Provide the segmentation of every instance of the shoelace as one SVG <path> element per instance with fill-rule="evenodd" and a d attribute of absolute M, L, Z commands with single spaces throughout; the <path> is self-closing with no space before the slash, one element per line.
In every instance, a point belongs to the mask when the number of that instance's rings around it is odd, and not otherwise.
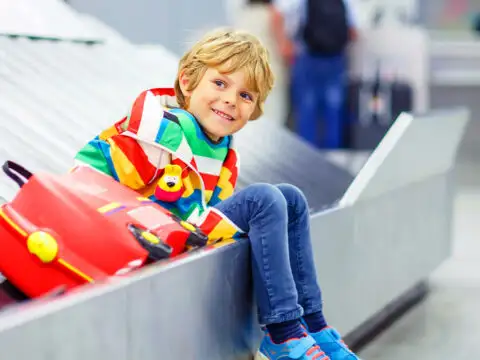
<path fill-rule="evenodd" d="M 309 356 L 315 351 L 318 351 L 318 353 L 313 356 L 312 360 L 330 360 L 328 356 L 326 356 L 325 351 L 324 353 L 318 345 L 314 345 L 308 350 L 306 354 Z"/>

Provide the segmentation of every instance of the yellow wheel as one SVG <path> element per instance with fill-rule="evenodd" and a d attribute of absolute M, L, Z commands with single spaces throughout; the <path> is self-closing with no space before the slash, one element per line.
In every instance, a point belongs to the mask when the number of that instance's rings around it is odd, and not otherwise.
<path fill-rule="evenodd" d="M 49 263 L 53 261 L 56 257 L 58 253 L 58 244 L 54 237 L 46 232 L 38 231 L 30 234 L 27 240 L 27 245 L 29 252 L 37 256 L 41 261 L 45 263 Z"/>

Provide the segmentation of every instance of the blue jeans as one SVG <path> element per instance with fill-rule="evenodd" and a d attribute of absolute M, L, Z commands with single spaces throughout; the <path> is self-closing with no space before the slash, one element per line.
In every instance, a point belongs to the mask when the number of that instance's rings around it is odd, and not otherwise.
<path fill-rule="evenodd" d="M 309 314 L 322 310 L 321 292 L 317 283 L 316 272 L 313 258 L 310 234 L 309 215 L 307 202 L 302 192 L 294 186 L 285 184 L 275 186 L 268 184 L 256 184 L 246 187 L 215 206 L 238 226 L 249 235 L 251 245 L 253 278 L 255 295 L 258 307 L 259 323 L 266 325 L 300 318 L 304 314 Z"/>
<path fill-rule="evenodd" d="M 291 97 L 294 117 L 296 121 L 296 132 L 306 141 L 319 148 L 326 148 L 335 149 L 343 146 L 344 109 L 345 95 L 346 58 L 343 54 L 335 57 L 318 57 L 305 53 L 300 53 L 296 58 L 293 65 L 291 75 Z M 322 137 L 317 136 L 322 128 Z"/>

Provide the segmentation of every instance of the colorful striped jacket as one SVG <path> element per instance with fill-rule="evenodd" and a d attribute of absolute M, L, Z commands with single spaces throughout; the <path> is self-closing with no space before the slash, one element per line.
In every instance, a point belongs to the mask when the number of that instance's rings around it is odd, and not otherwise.
<path fill-rule="evenodd" d="M 203 151 L 199 147 L 198 125 L 192 115 L 182 109 L 174 108 L 174 89 L 148 89 L 139 95 L 124 118 L 102 132 L 83 147 L 75 157 L 76 166 L 89 166 L 112 177 L 121 183 L 135 190 L 143 196 L 151 199 L 168 209 L 183 219 L 197 225 L 208 235 L 210 242 L 229 242 L 243 234 L 240 229 L 213 206 L 233 194 L 238 174 L 238 156 L 234 146 L 233 136 L 224 140 L 229 142 L 225 147 L 226 155 L 223 162 L 197 155 Z M 155 197 L 155 190 L 167 164 L 179 165 L 182 170 L 183 191 L 179 199 L 172 201 L 162 201 Z"/>

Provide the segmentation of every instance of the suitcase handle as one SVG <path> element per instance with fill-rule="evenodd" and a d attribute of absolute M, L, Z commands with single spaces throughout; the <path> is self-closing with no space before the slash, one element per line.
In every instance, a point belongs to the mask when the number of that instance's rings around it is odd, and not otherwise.
<path fill-rule="evenodd" d="M 33 174 L 29 171 L 20 165 L 12 161 L 7 161 L 3 164 L 2 168 L 6 175 L 10 177 L 13 180 L 21 187 L 24 185 Z"/>

